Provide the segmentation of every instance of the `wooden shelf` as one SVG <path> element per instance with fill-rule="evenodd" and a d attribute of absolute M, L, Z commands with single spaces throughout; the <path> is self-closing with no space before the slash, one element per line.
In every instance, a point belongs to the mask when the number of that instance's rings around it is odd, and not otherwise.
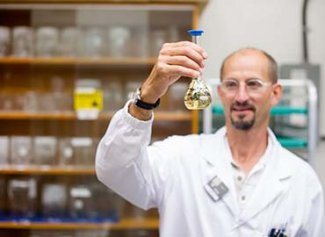
<path fill-rule="evenodd" d="M 38 112 L 32 113 L 34 112 L 11 111 L 5 111 L 7 112 L 2 111 L 0 114 L 0 120 L 68 120 L 66 121 L 73 120 L 77 120 L 77 117 L 74 111 L 68 112 L 52 112 L 44 113 Z M 158 110 L 155 114 L 155 120 L 160 121 L 191 121 L 192 117 L 191 113 L 186 111 L 176 111 L 174 112 L 164 111 L 159 112 Z M 97 120 L 108 120 L 112 118 L 114 112 L 102 112 Z"/>
<path fill-rule="evenodd" d="M 31 57 L 25 58 L 9 57 L 0 58 L 0 64 L 6 64 L 10 65 L 15 64 L 20 64 L 47 65 L 59 66 L 60 65 L 81 65 L 98 66 L 102 65 L 107 66 L 107 65 L 116 66 L 145 66 L 152 65 L 156 62 L 156 58 L 141 58 L 137 57 L 115 58 L 67 58 L 63 57 L 51 58 L 37 58 Z"/>
<path fill-rule="evenodd" d="M 24 120 L 73 120 L 77 119 L 75 113 L 71 111 L 72 112 L 42 112 L 33 112 L 13 111 L 8 111 L 4 112 L 0 112 L 0 119 Z M 100 116 L 104 118 L 111 118 L 112 114 L 111 113 L 107 113 Z"/>
<path fill-rule="evenodd" d="M 0 167 L 0 175 L 95 175 L 95 171 L 93 167 L 88 167 L 68 166 L 63 166 L 65 167 L 59 166 L 31 166 L 27 165 L 27 166 L 22 165 L 20 166 L 9 165 L 7 166 Z"/>
<path fill-rule="evenodd" d="M 197 5 L 206 4 L 208 0 L 154 0 L 125 0 L 121 1 L 115 0 L 92 0 L 91 3 L 92 5 L 97 4 L 120 4 L 118 5 L 125 4 L 155 4 L 153 3 L 160 4 L 173 4 L 177 5 L 182 4 L 199 4 Z M 90 3 L 88 0 L 4 0 L 0 1 L 3 3 L 18 4 L 68 4 L 80 4 L 89 5 Z"/>
<path fill-rule="evenodd" d="M 159 222 L 158 218 L 135 219 L 130 218 L 126 219 L 122 219 L 120 222 L 114 223 L 108 223 L 110 222 L 104 223 L 63 223 L 59 222 L 55 223 L 34 223 L 26 221 L 24 222 L 0 222 L 0 229 L 39 229 L 39 230 L 43 229 L 50 230 L 48 229 L 57 230 L 61 230 L 84 229 L 100 229 L 119 230 L 134 229 L 138 229 L 157 230 L 159 227 Z"/>

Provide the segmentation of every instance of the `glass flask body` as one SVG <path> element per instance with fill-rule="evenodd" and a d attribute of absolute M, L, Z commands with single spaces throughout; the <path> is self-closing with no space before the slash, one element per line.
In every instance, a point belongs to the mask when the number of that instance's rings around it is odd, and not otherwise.
<path fill-rule="evenodd" d="M 198 110 L 207 108 L 210 105 L 211 101 L 211 95 L 209 90 L 206 84 L 199 78 L 193 78 L 188 89 L 184 98 L 184 103 L 187 109 L 192 110 Z"/>

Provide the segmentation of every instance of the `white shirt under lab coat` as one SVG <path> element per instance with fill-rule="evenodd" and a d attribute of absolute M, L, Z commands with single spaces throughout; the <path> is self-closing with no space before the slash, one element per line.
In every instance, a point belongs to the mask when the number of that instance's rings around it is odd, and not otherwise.
<path fill-rule="evenodd" d="M 294 237 L 325 237 L 324 204 L 322 187 L 314 171 L 307 163 L 283 148 L 276 140 L 273 133 L 269 130 L 269 135 L 273 144 L 268 159 L 269 160 L 261 178 L 244 209 L 240 209 L 236 197 L 236 191 L 229 160 L 231 156 L 228 144 L 223 141 L 227 131 L 224 127 L 214 134 L 204 135 L 173 136 L 165 140 L 149 146 L 153 119 L 149 121 L 141 121 L 134 118 L 128 113 L 126 105 L 123 109 L 117 112 L 111 121 L 108 130 L 98 146 L 96 157 L 96 173 L 100 181 L 132 203 L 144 209 L 158 208 L 160 217 L 160 237 L 257 237 L 268 236 L 272 228 L 285 229 L 287 236 Z M 217 175 L 218 180 L 225 184 L 228 190 L 221 198 L 208 184 Z"/>

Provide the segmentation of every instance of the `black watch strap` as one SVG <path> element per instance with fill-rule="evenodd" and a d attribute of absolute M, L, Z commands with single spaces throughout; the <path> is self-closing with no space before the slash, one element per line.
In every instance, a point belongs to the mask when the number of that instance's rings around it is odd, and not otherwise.
<path fill-rule="evenodd" d="M 154 103 L 148 103 L 141 100 L 140 91 L 141 93 L 141 88 L 138 88 L 136 93 L 137 95 L 135 101 L 135 105 L 140 108 L 147 110 L 152 110 L 158 107 L 160 103 L 160 98 Z"/>
<path fill-rule="evenodd" d="M 152 110 L 158 107 L 160 103 L 160 99 L 158 99 L 156 103 L 153 104 L 144 102 L 144 101 L 139 100 L 141 99 L 136 99 L 136 101 L 135 105 L 140 108 L 147 110 Z"/>

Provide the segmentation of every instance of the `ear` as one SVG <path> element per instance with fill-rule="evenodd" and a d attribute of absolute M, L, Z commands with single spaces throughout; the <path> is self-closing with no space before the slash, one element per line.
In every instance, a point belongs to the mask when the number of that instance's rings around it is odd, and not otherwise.
<path fill-rule="evenodd" d="M 283 91 L 283 86 L 278 83 L 277 83 L 273 85 L 272 88 L 271 101 L 271 105 L 274 106 L 278 104 L 282 97 Z"/>
<path fill-rule="evenodd" d="M 220 101 L 221 99 L 222 105 L 223 103 L 224 93 L 221 88 L 221 87 L 220 83 L 217 87 L 217 90 Z"/>
<path fill-rule="evenodd" d="M 221 89 L 220 85 L 217 85 L 217 91 L 219 98 L 221 95 Z"/>

